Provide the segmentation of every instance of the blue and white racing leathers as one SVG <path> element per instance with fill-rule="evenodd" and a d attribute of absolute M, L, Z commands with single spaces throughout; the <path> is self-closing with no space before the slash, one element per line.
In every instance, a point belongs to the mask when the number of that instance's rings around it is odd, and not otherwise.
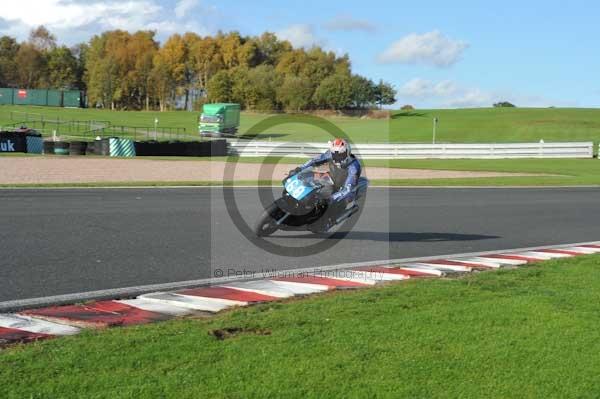
<path fill-rule="evenodd" d="M 331 175 L 337 189 L 331 198 L 334 202 L 340 202 L 344 200 L 351 201 L 354 196 L 354 189 L 356 188 L 361 172 L 361 165 L 354 155 L 351 155 L 347 161 L 338 166 L 333 163 L 332 155 L 330 151 L 326 151 L 326 152 L 312 159 L 300 166 L 301 171 L 315 166 L 319 166 L 328 163 Z"/>

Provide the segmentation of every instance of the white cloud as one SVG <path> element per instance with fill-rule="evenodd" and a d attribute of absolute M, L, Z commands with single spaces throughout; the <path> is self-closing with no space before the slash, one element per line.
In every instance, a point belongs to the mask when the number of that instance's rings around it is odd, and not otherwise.
<path fill-rule="evenodd" d="M 316 45 L 322 45 L 323 41 L 318 39 L 314 32 L 314 28 L 310 25 L 302 24 L 294 24 L 276 33 L 277 37 L 284 40 L 288 40 L 294 47 L 300 47 L 309 48 Z"/>
<path fill-rule="evenodd" d="M 469 46 L 466 42 L 449 38 L 445 36 L 438 31 L 434 30 L 423 34 L 412 33 L 391 44 L 384 52 L 379 55 L 379 62 L 384 63 L 423 64 L 434 65 L 438 67 L 446 67 L 455 64 L 461 57 L 463 53 Z"/>
<path fill-rule="evenodd" d="M 323 25 L 325 28 L 331 31 L 361 31 L 372 32 L 376 30 L 376 27 L 371 22 L 364 20 L 356 19 L 349 15 L 338 15 Z"/>
<path fill-rule="evenodd" d="M 175 13 L 176 17 L 180 19 L 185 17 L 187 13 L 199 5 L 199 0 L 179 0 L 176 5 L 175 8 Z"/>
<path fill-rule="evenodd" d="M 448 96 L 459 91 L 457 86 L 453 81 L 446 80 L 436 83 L 420 78 L 414 78 L 405 83 L 399 90 L 399 94 L 409 97 L 415 98 L 442 97 Z"/>
<path fill-rule="evenodd" d="M 202 27 L 191 18 L 183 19 L 188 12 L 199 4 L 197 0 L 180 0 L 173 12 L 164 8 L 158 0 L 20 0 L 3 5 L 0 19 L 4 21 L 0 26 L 0 34 L 7 34 L 15 36 L 21 40 L 25 39 L 32 28 L 44 24 L 51 32 L 56 34 L 61 42 L 72 43 L 86 39 L 93 35 L 105 30 L 120 29 L 130 31 L 152 29 L 157 29 L 159 36 L 165 36 L 173 33 L 191 29 L 195 31 L 203 31 Z M 173 13 L 178 13 L 183 20 L 176 23 L 169 20 Z"/>
<path fill-rule="evenodd" d="M 515 92 L 508 90 L 484 90 L 480 88 L 467 86 L 448 80 L 444 80 L 436 82 L 420 78 L 415 78 L 408 81 L 399 88 L 398 93 L 401 103 L 404 99 L 409 101 L 420 100 L 436 106 L 447 108 L 490 107 L 495 103 L 501 101 L 508 101 L 518 106 L 529 107 L 568 106 L 573 106 L 574 102 L 564 101 L 559 101 L 547 98 L 537 95 L 529 95 Z"/>

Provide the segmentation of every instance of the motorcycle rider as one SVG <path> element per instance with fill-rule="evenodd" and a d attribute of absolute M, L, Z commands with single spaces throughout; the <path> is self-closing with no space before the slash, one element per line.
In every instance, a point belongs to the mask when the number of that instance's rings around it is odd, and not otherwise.
<path fill-rule="evenodd" d="M 328 143 L 330 148 L 322 154 L 310 160 L 304 164 L 290 171 L 288 176 L 292 176 L 306 169 L 321 165 L 328 164 L 331 177 L 334 182 L 334 192 L 331 197 L 330 210 L 328 210 L 329 218 L 326 228 L 327 231 L 334 223 L 335 217 L 353 201 L 355 196 L 355 192 L 361 173 L 361 166 L 359 160 L 351 152 L 350 144 L 345 139 L 337 138 Z"/>

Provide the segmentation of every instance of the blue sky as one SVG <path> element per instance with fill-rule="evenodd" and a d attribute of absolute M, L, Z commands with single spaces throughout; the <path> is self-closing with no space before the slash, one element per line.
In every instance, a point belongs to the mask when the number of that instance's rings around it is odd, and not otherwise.
<path fill-rule="evenodd" d="M 494 101 L 507 100 L 522 106 L 563 106 L 600 107 L 600 55 L 598 51 L 600 2 L 520 1 L 487 2 L 477 1 L 426 1 L 414 2 L 380 1 L 376 3 L 361 1 L 321 1 L 307 0 L 300 2 L 265 1 L 147 0 L 20 0 L 3 6 L 0 12 L 0 33 L 25 38 L 30 28 L 43 23 L 57 34 L 60 41 L 70 44 L 87 39 L 94 33 L 107 29 L 156 29 L 160 40 L 175 32 L 192 31 L 202 34 L 236 30 L 246 35 L 272 31 L 300 46 L 320 45 L 330 50 L 350 55 L 355 72 L 374 79 L 384 78 L 398 88 L 398 104 L 410 103 L 420 107 L 490 106 Z"/>

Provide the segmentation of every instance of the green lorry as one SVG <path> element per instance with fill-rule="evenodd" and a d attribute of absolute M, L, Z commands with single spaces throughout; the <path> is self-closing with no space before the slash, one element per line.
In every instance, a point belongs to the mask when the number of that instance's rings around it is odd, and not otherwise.
<path fill-rule="evenodd" d="M 240 105 L 233 103 L 214 103 L 212 104 L 204 104 L 202 113 L 199 119 L 199 131 L 201 136 L 210 137 L 220 137 L 230 135 L 235 135 L 240 124 Z"/>

